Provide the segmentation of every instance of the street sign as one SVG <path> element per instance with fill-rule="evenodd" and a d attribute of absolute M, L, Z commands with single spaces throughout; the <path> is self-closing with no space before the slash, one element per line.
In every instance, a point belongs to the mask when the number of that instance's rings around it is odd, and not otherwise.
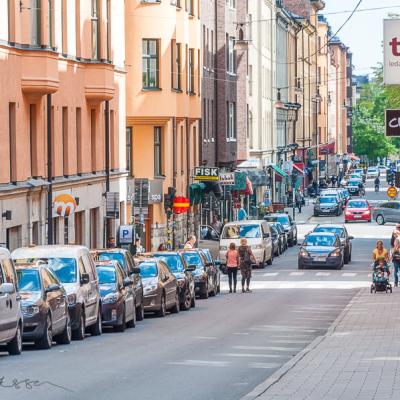
<path fill-rule="evenodd" d="M 132 225 L 121 225 L 119 229 L 119 243 L 122 244 L 133 244 L 134 240 L 134 226 Z"/>
<path fill-rule="evenodd" d="M 387 189 L 387 193 L 388 197 L 392 198 L 392 199 L 397 197 L 398 192 L 396 188 L 394 187 L 390 187 Z"/>
<path fill-rule="evenodd" d="M 194 180 L 203 181 L 218 181 L 219 179 L 219 168 L 217 167 L 196 167 L 194 170 Z"/>
<path fill-rule="evenodd" d="M 396 18 L 391 19 L 384 19 L 384 36 L 383 40 L 384 54 L 384 84 L 389 85 L 400 85 L 400 74 L 398 73 L 400 65 L 400 19 Z"/>
<path fill-rule="evenodd" d="M 119 206 L 120 208 L 119 199 L 119 193 L 117 192 L 107 192 L 106 195 L 106 218 L 117 219 L 119 218 Z"/>
<path fill-rule="evenodd" d="M 175 198 L 174 196 L 173 208 L 173 212 L 176 214 L 180 214 L 185 213 L 189 210 L 190 206 L 190 201 L 188 198 L 181 196 L 176 196 Z"/>
<path fill-rule="evenodd" d="M 393 137 L 399 137 L 400 135 L 400 110 L 396 109 L 388 109 L 386 110 L 385 111 L 385 130 L 386 136 Z"/>
<path fill-rule="evenodd" d="M 221 185 L 224 186 L 234 186 L 235 184 L 235 176 L 234 172 L 231 172 L 227 173 L 221 173 L 219 176 L 219 180 Z"/>
<path fill-rule="evenodd" d="M 53 202 L 53 216 L 56 217 L 67 217 L 73 215 L 77 207 L 77 203 L 76 200 L 71 194 L 67 193 L 63 193 L 55 196 Z"/>
<path fill-rule="evenodd" d="M 397 172 L 396 170 L 395 175 L 395 186 L 398 188 L 400 188 L 400 172 Z"/>

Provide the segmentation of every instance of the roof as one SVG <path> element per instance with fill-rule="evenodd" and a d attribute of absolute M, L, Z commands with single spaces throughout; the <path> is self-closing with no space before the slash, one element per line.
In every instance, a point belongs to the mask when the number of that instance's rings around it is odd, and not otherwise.
<path fill-rule="evenodd" d="M 316 228 L 321 227 L 340 228 L 343 228 L 344 230 L 344 226 L 341 224 L 331 224 L 325 223 L 327 224 L 318 224 L 316 227 Z"/>
<path fill-rule="evenodd" d="M 80 255 L 85 254 L 89 252 L 88 248 L 84 246 L 72 245 L 45 245 L 41 246 L 24 247 L 20 248 L 13 251 L 11 255 L 14 259 L 23 258 L 54 258 L 63 257 L 74 258 Z"/>
<path fill-rule="evenodd" d="M 119 265 L 119 262 L 115 260 L 103 260 L 101 261 L 95 261 L 95 263 L 96 267 L 101 266 L 109 266 L 111 264 L 115 267 Z"/>
<path fill-rule="evenodd" d="M 4 257 L 2 258 L 6 257 L 8 258 L 10 257 L 10 253 L 8 249 L 3 247 L 0 247 L 0 257 Z"/>
<path fill-rule="evenodd" d="M 225 226 L 246 225 L 250 225 L 259 223 L 261 223 L 259 224 L 267 222 L 264 220 L 245 220 L 241 221 L 235 221 L 229 222 L 224 225 L 225 228 Z"/>
<path fill-rule="evenodd" d="M 310 233 L 306 236 L 320 236 L 321 234 L 323 235 L 336 237 L 337 235 L 335 233 L 329 232 L 314 232 L 314 231 Z"/>
<path fill-rule="evenodd" d="M 96 254 L 104 252 L 111 253 L 124 253 L 128 252 L 128 250 L 123 248 L 105 248 L 101 249 L 94 249 L 90 250 L 91 253 L 95 253 Z"/>

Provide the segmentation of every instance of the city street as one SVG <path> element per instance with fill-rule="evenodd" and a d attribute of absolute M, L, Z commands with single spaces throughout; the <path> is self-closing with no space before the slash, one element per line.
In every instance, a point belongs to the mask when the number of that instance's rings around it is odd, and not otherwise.
<path fill-rule="evenodd" d="M 353 261 L 342 270 L 315 270 L 297 271 L 297 247 L 291 248 L 266 269 L 253 271 L 252 294 L 228 294 L 226 277 L 223 278 L 221 295 L 207 300 L 198 300 L 195 309 L 175 315 L 169 315 L 164 319 L 148 317 L 135 328 L 122 333 L 105 332 L 101 337 L 87 337 L 84 342 L 74 342 L 69 346 L 55 346 L 49 351 L 37 351 L 27 345 L 22 357 L 0 357 L 0 399 L 81 399 L 84 392 L 86 399 L 121 399 L 128 396 L 145 400 L 186 398 L 195 399 L 239 399 L 251 391 L 318 337 L 323 335 L 345 307 L 361 288 L 369 286 L 371 279 L 369 267 L 372 251 L 377 238 L 389 239 L 393 226 L 388 225 L 380 226 L 373 222 L 346 225 L 350 233 L 354 236 Z M 299 239 L 311 230 L 317 219 L 311 217 L 310 222 L 298 225 Z M 378 194 L 367 191 L 367 197 L 376 200 L 385 198 L 384 189 Z M 37 385 L 21 384 L 18 390 L 13 381 L 26 381 L 37 381 Z M 318 218 L 318 222 L 341 221 L 342 217 Z M 301 215 L 310 214 L 310 209 L 305 209 Z"/>

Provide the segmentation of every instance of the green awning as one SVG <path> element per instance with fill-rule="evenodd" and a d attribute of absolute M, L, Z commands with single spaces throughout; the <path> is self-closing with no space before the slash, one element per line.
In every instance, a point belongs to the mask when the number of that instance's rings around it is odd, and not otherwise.
<path fill-rule="evenodd" d="M 203 192 L 205 188 L 205 184 L 203 183 L 194 183 L 189 186 L 189 193 L 190 203 L 191 205 L 200 204 L 202 199 Z"/>
<path fill-rule="evenodd" d="M 273 164 L 271 164 L 270 167 L 277 173 L 283 177 L 288 177 L 289 175 L 280 168 L 277 166 Z"/>

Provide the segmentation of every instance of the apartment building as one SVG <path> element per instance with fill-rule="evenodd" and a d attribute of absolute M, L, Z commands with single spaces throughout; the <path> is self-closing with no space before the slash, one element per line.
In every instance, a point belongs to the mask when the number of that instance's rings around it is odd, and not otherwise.
<path fill-rule="evenodd" d="M 180 0 L 170 1 L 134 0 L 125 3 L 126 49 L 126 119 L 127 167 L 129 171 L 128 193 L 132 195 L 137 187 L 136 194 L 148 192 L 141 204 L 137 203 L 137 195 L 129 212 L 132 216 L 130 222 L 134 223 L 146 249 L 153 250 L 161 243 L 170 242 L 172 246 L 183 242 L 189 233 L 193 233 L 195 218 L 193 211 L 168 219 L 162 196 L 175 189 L 175 196 L 188 196 L 194 167 L 200 165 L 199 153 L 201 126 L 201 71 L 202 67 L 201 46 L 201 0 Z"/>
<path fill-rule="evenodd" d="M 125 93 L 123 0 L 68 1 L 64 0 L 10 0 L 0 2 L 0 78 L 2 93 L 0 108 L 1 167 L 0 174 L 0 242 L 12 250 L 21 245 L 52 243 L 76 243 L 93 247 L 102 246 L 104 241 L 104 226 L 108 226 L 108 235 L 114 234 L 115 219 L 106 224 L 105 191 L 120 192 L 115 200 L 113 217 L 116 218 L 125 211 L 124 174 L 120 167 L 126 163 L 120 149 L 125 139 L 124 101 Z M 57 207 L 52 207 L 55 200 Z"/>

